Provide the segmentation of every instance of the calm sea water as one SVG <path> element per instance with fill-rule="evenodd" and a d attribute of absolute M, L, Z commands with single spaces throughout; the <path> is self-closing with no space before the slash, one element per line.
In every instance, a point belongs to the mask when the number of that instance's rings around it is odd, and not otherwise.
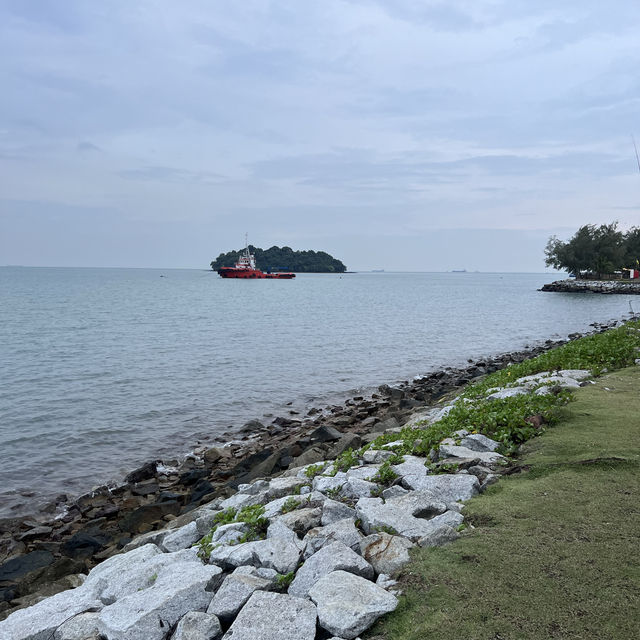
<path fill-rule="evenodd" d="M 180 270 L 12 268 L 0 268 L 0 517 L 24 512 L 53 494 L 81 492 L 101 482 L 119 478 L 137 464 L 157 455 L 176 456 L 188 452 L 197 442 L 214 441 L 221 433 L 265 413 L 284 412 L 288 401 L 298 408 L 322 405 L 351 393 L 431 371 L 442 366 L 462 364 L 469 358 L 499 353 L 588 328 L 589 323 L 619 318 L 629 311 L 628 297 L 540 293 L 536 289 L 551 278 L 543 274 L 392 274 L 302 275 L 291 281 L 264 280 L 258 281 L 223 280 L 210 271 Z"/>

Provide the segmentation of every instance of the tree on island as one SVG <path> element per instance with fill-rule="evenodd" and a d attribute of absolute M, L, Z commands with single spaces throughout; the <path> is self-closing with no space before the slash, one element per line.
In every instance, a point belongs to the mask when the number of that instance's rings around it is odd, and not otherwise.
<path fill-rule="evenodd" d="M 640 257 L 640 229 L 635 227 L 630 229 L 626 234 L 619 231 L 617 222 L 598 226 L 592 225 L 583 225 L 568 242 L 561 242 L 555 235 L 550 238 L 545 249 L 545 264 L 560 270 L 565 270 L 579 278 L 596 276 L 599 280 L 623 268 L 636 268 Z"/>
<path fill-rule="evenodd" d="M 264 271 L 270 271 L 282 270 L 303 273 L 342 273 L 346 272 L 346 267 L 342 262 L 323 251 L 295 251 L 286 246 L 282 247 L 273 246 L 266 250 L 249 245 L 249 252 L 255 255 L 257 267 Z M 216 270 L 222 267 L 233 267 L 244 249 L 220 254 L 215 260 L 210 263 L 212 269 Z"/>

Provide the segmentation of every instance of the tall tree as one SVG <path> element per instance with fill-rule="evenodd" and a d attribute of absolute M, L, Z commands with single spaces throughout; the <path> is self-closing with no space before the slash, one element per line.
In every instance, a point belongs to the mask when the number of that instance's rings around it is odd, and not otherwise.
<path fill-rule="evenodd" d="M 624 267 L 629 259 L 630 253 L 640 252 L 640 236 L 635 228 L 625 235 L 618 229 L 617 222 L 598 226 L 592 225 L 583 225 L 568 242 L 563 242 L 553 235 L 549 240 L 545 249 L 545 265 L 570 272 L 580 277 L 582 272 L 595 273 L 600 278 Z"/>

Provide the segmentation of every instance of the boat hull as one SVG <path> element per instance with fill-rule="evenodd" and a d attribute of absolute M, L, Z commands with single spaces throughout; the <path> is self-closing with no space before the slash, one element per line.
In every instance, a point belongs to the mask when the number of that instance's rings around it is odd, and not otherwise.
<path fill-rule="evenodd" d="M 223 278 L 248 279 L 290 279 L 295 278 L 295 273 L 286 272 L 266 273 L 258 269 L 251 269 L 231 267 L 224 267 L 219 269 L 218 270 L 218 274 Z"/>

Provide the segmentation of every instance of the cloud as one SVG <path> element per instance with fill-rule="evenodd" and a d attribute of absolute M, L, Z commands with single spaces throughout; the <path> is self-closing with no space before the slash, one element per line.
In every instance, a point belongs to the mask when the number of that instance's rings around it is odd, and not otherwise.
<path fill-rule="evenodd" d="M 127 180 L 169 182 L 186 183 L 215 184 L 225 180 L 225 177 L 215 173 L 192 171 L 172 167 L 160 166 L 148 166 L 140 168 L 117 171 L 117 175 Z"/>
<path fill-rule="evenodd" d="M 102 150 L 96 145 L 88 141 L 80 141 L 77 146 L 77 150 L 80 152 L 102 152 Z"/>
<path fill-rule="evenodd" d="M 86 207 L 85 232 L 98 220 L 95 211 L 110 211 L 120 234 L 137 234 L 142 223 L 156 220 L 157 246 L 169 247 L 177 232 L 199 244 L 208 236 L 219 252 L 253 226 L 277 245 L 279 234 L 301 240 L 321 236 L 330 245 L 356 228 L 385 237 L 399 230 L 424 238 L 437 226 L 523 230 L 578 225 L 587 217 L 605 222 L 613 207 L 633 221 L 638 182 L 629 132 L 640 136 L 637 120 L 640 4 L 619 2 L 614 10 L 598 1 L 442 0 L 332 0 L 305 4 L 267 0 L 174 3 L 167 0 L 101 3 L 8 0 L 0 6 L 0 130 L 0 189 L 6 200 L 49 203 L 40 209 L 40 226 L 61 207 Z M 114 238 L 109 249 L 121 264 L 132 249 Z M 13 250 L 21 247 L 16 226 L 6 229 Z M 169 252 L 157 250 L 156 263 L 162 264 Z"/>

